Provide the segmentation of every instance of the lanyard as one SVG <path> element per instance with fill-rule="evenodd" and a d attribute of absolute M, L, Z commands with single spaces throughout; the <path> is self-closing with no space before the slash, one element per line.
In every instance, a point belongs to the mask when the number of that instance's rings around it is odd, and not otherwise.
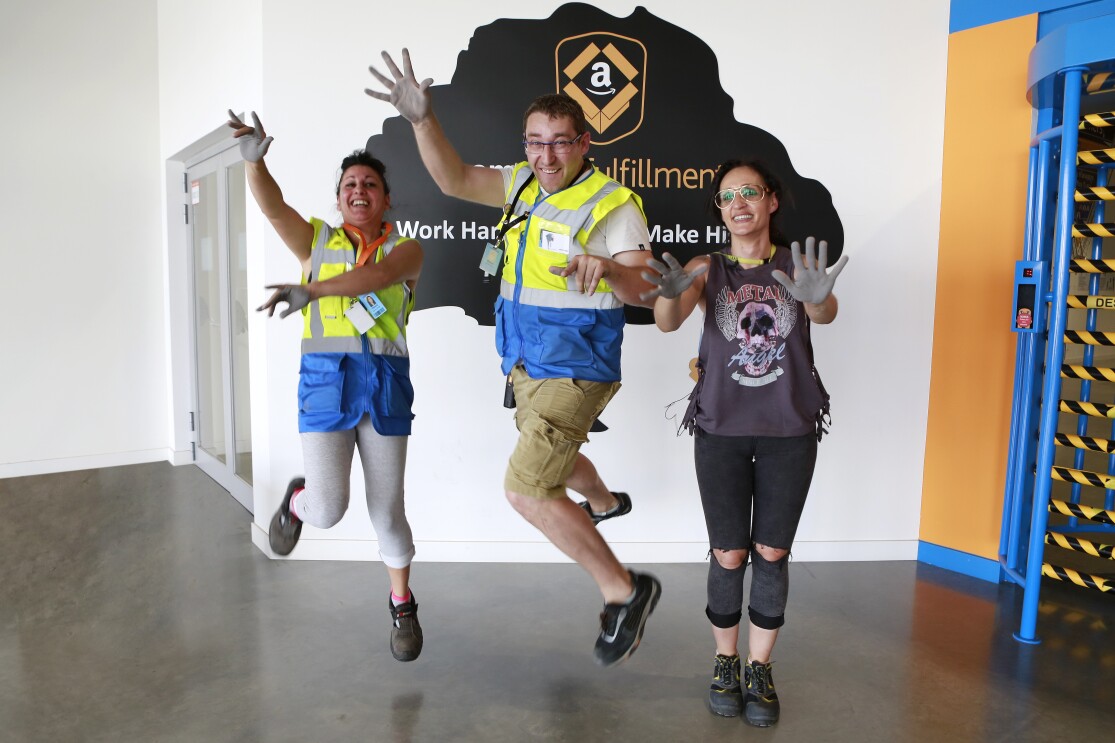
<path fill-rule="evenodd" d="M 525 188 L 534 180 L 533 170 L 530 175 L 518 190 L 515 195 L 503 208 L 504 216 L 501 222 L 499 231 L 494 242 L 495 246 L 500 244 L 509 230 L 527 219 L 533 211 L 533 208 L 526 213 L 521 215 L 510 221 L 508 220 L 514 207 L 519 201 Z M 568 187 L 576 184 L 581 177 L 586 171 L 591 169 L 592 165 L 590 161 L 584 160 L 578 173 Z M 538 203 L 546 197 L 540 187 L 534 206 L 537 207 Z"/>
<path fill-rule="evenodd" d="M 517 216 L 514 220 L 508 221 L 515 204 L 519 201 L 525 189 L 534 179 L 534 174 L 532 171 L 529 176 L 520 187 L 513 198 L 509 202 L 504 205 L 503 210 L 504 215 L 499 226 L 499 231 L 496 238 L 492 243 L 497 246 L 501 244 L 507 232 L 515 226 L 526 220 L 529 216 L 529 213 Z"/>
<path fill-rule="evenodd" d="M 356 266 L 363 266 L 371 255 L 386 241 L 392 232 L 394 226 L 389 222 L 385 222 L 380 236 L 370 243 L 368 243 L 367 238 L 359 228 L 347 223 L 342 224 L 344 229 L 352 230 L 359 236 L 361 245 Z"/>

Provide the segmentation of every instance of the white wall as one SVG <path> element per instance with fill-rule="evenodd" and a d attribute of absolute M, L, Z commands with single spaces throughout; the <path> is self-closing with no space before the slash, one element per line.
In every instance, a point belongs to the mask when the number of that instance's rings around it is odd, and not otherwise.
<path fill-rule="evenodd" d="M 856 14 L 822 0 L 785 3 L 713 2 L 682 5 L 670 0 L 640 2 L 653 13 L 701 36 L 720 57 L 724 87 L 737 103 L 737 118 L 772 132 L 785 144 L 801 173 L 826 185 L 843 219 L 851 262 L 837 289 L 843 304 L 837 324 L 815 330 L 817 360 L 833 399 L 835 428 L 825 442 L 795 552 L 802 559 L 914 558 L 916 549 L 930 361 L 939 206 L 948 2 L 934 0 L 897 5 L 881 0 L 856 3 Z M 454 2 L 357 6 L 321 1 L 309 18 L 300 2 L 266 2 L 264 9 L 264 121 L 277 138 L 269 161 L 290 202 L 305 214 L 332 215 L 332 186 L 339 155 L 363 144 L 395 110 L 359 93 L 372 82 L 364 67 L 378 62 L 380 48 L 410 47 L 419 75 L 446 84 L 474 28 L 502 17 L 547 17 L 560 3 L 491 2 L 471 7 Z M 417 402 L 408 473 L 408 504 L 422 559 L 562 559 L 501 498 L 502 473 L 515 436 L 508 414 L 498 407 L 502 382 L 489 328 L 479 327 L 457 310 L 442 308 L 415 313 L 410 329 Z M 689 391 L 686 364 L 696 343 L 695 321 L 668 337 L 649 327 L 630 327 L 625 342 L 625 386 L 604 417 L 612 429 L 585 448 L 612 487 L 632 492 L 636 509 L 631 517 L 602 527 L 622 560 L 701 560 L 706 542 L 692 468 L 691 440 L 677 437 L 662 408 Z M 297 364 L 296 329 L 271 322 L 268 348 L 274 467 L 257 477 L 257 542 L 299 455 L 294 398 Z M 364 509 L 357 507 L 331 532 L 304 531 L 299 557 L 376 555 Z M 274 235 L 266 234 L 266 279 L 292 279 L 297 268 Z M 734 59 L 769 60 L 769 70 L 743 75 Z M 632 2 L 595 3 L 615 16 L 626 16 L 637 6 Z M 308 29 L 366 28 L 359 40 Z"/>
<path fill-rule="evenodd" d="M 5 226 L 0 245 L 5 273 L 0 342 L 0 477 L 164 459 L 168 452 L 166 402 L 169 392 L 163 334 L 163 242 L 161 228 L 156 9 L 152 0 L 91 3 L 78 0 L 0 3 L 0 96 L 5 110 L 0 122 L 0 220 Z"/>
<path fill-rule="evenodd" d="M 201 147 L 198 142 L 226 136 L 227 109 L 245 110 L 262 109 L 262 0 L 158 0 L 159 107 L 160 119 L 160 163 L 169 163 L 163 202 L 181 203 L 181 163 Z M 180 208 L 162 208 L 168 259 L 164 300 L 168 309 L 166 331 L 171 392 L 167 400 L 171 460 L 178 464 L 190 461 L 190 423 L 188 412 L 192 406 L 188 265 L 186 235 L 178 216 Z M 262 286 L 262 258 L 265 221 L 256 209 L 247 211 L 247 250 L 250 256 L 248 276 L 252 286 Z M 255 466 L 268 464 L 269 415 L 265 402 L 253 406 L 252 426 Z M 249 366 L 265 369 L 264 343 L 254 343 L 249 353 Z M 254 377 L 250 396 L 264 400 L 268 377 L 261 375 Z"/>
<path fill-rule="evenodd" d="M 836 288 L 842 304 L 838 321 L 813 333 L 819 367 L 833 399 L 835 428 L 825 440 L 795 552 L 799 559 L 914 558 L 916 547 L 928 390 L 938 229 L 948 2 L 863 0 L 852 14 L 823 0 L 771 3 L 725 0 L 683 5 L 670 0 L 645 0 L 639 5 L 703 38 L 720 57 L 724 89 L 736 100 L 736 118 L 771 132 L 785 144 L 799 172 L 827 186 L 843 221 L 850 263 Z M 257 109 L 276 140 L 268 160 L 290 203 L 303 214 L 333 217 L 333 178 L 341 155 L 365 143 L 395 111 L 361 94 L 381 48 L 410 47 L 420 74 L 447 83 L 473 29 L 502 17 L 547 17 L 560 2 L 530 5 L 502 1 L 470 6 L 444 0 L 402 4 L 258 0 L 228 3 L 161 0 L 158 4 L 158 129 L 132 125 L 155 120 L 153 97 L 141 113 L 120 117 L 129 145 L 145 140 L 138 164 L 147 179 L 134 201 L 106 196 L 103 189 L 58 189 L 32 154 L 21 165 L 19 194 L 4 177 L 3 212 L 11 225 L 36 211 L 16 208 L 37 196 L 74 203 L 86 218 L 100 217 L 96 239 L 108 242 L 108 217 L 123 214 L 157 232 L 165 161 L 222 125 L 225 108 Z M 491 332 L 450 307 L 416 312 L 409 327 L 417 401 L 407 480 L 408 505 L 421 559 L 560 560 L 558 554 L 512 512 L 501 496 L 502 472 L 515 435 L 508 413 L 499 407 L 502 383 Z M 612 429 L 585 448 L 611 487 L 633 493 L 633 515 L 602 527 L 622 560 L 703 560 L 706 542 L 692 468 L 691 440 L 676 436 L 662 409 L 689 391 L 686 363 L 696 344 L 695 320 L 668 337 L 648 326 L 627 329 L 624 388 L 604 416 Z M 154 315 L 128 320 L 145 324 L 144 344 L 126 344 L 113 323 L 97 323 L 96 334 L 117 333 L 112 343 L 98 344 L 89 333 L 53 343 L 45 365 L 5 364 L 3 462 L 10 462 L 8 440 L 27 446 L 8 426 L 11 387 L 30 386 L 13 410 L 19 429 L 37 422 L 40 403 L 57 395 L 68 344 L 79 341 L 102 361 L 118 363 L 120 347 L 142 357 L 119 365 L 157 371 L 159 378 L 121 383 L 107 371 L 96 382 L 117 387 L 52 404 L 68 414 L 93 402 L 115 409 L 132 395 L 145 399 L 128 416 L 99 423 L 122 441 L 148 430 L 153 445 L 180 450 L 185 435 L 177 418 L 181 359 L 165 363 L 165 333 L 179 340 L 183 331 L 173 254 L 164 272 L 156 255 L 140 288 L 116 279 L 120 269 L 98 272 L 112 301 L 131 308 L 131 292 L 145 292 Z M 264 546 L 266 525 L 287 480 L 302 467 L 295 408 L 299 323 L 251 317 L 256 543 Z M 326 533 L 307 528 L 295 557 L 376 559 L 374 536 L 360 502 L 359 466 L 354 464 L 355 504 L 341 524 Z M 249 213 L 249 271 L 262 300 L 264 282 L 295 279 L 298 267 L 276 236 Z M 70 101 L 43 94 L 54 138 L 43 137 L 40 117 L 0 123 L 24 153 L 53 153 L 74 134 L 61 110 Z M 4 347 L 39 353 L 43 345 L 31 330 L 4 326 Z M 86 55 L 63 51 L 56 78 L 95 66 Z M 67 296 L 86 285 L 94 260 L 78 269 L 62 268 Z M 33 57 L 34 40 L 21 42 L 5 22 L 5 63 L 15 42 L 21 60 Z M 74 456 L 58 430 L 40 445 L 46 456 Z M 744 75 L 734 61 L 743 57 L 767 61 L 768 70 Z M 637 3 L 603 1 L 595 4 L 616 16 L 629 15 Z M 132 32 L 113 50 L 122 57 L 143 31 L 130 20 Z M 150 4 L 135 1 L 148 33 L 156 35 Z M 83 143 L 108 141 L 114 131 L 103 123 Z M 151 38 L 127 59 L 156 53 Z M 47 36 L 48 18 L 36 10 L 34 20 Z M 99 172 L 82 167 L 82 186 Z M 4 64 L 3 85 L 16 85 Z"/>

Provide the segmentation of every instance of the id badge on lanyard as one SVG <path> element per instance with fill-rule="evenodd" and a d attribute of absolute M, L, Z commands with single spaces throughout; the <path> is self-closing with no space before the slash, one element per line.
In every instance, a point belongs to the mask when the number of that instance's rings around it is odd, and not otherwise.
<path fill-rule="evenodd" d="M 377 318 L 386 312 L 386 307 L 374 292 L 370 291 L 351 300 L 344 314 L 360 334 L 365 334 L 374 326 Z M 360 236 L 360 243 L 363 248 L 362 257 L 355 265 L 362 266 L 375 253 L 391 234 L 394 226 L 390 223 L 386 223 L 379 238 L 369 243 L 363 233 L 356 227 L 345 223 L 345 227 L 354 231 Z M 346 272 L 353 269 L 353 264 L 346 264 Z"/>
<path fill-rule="evenodd" d="M 354 299 L 345 313 L 346 317 L 361 334 L 367 333 L 375 324 L 377 318 L 386 312 L 386 307 L 374 292 L 369 292 Z"/>
<path fill-rule="evenodd" d="M 523 192 L 534 179 L 533 171 L 520 187 L 513 198 L 503 206 L 503 220 L 494 243 L 486 243 L 479 267 L 487 276 L 495 276 L 499 271 L 500 265 L 504 252 L 503 246 L 504 237 L 510 229 L 527 219 L 530 213 L 521 215 L 514 219 L 510 219 L 514 205 L 519 202 Z"/>
<path fill-rule="evenodd" d="M 487 276 L 495 276 L 499 271 L 501 262 L 503 255 L 503 248 L 488 242 L 485 246 L 483 256 L 481 261 L 479 267 Z"/>

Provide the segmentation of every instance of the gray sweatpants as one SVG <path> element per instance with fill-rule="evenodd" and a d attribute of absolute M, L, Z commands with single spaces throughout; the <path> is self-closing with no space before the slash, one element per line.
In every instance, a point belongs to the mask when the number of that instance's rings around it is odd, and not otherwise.
<path fill-rule="evenodd" d="M 304 522 L 318 528 L 328 529 L 340 521 L 347 509 L 350 497 L 350 478 L 354 446 L 359 450 L 364 476 L 368 511 L 379 542 L 379 554 L 386 566 L 393 568 L 404 568 L 410 565 L 415 552 L 411 529 L 405 515 L 404 502 L 404 474 L 408 436 L 382 436 L 376 432 L 369 417 L 365 415 L 355 429 L 331 432 L 307 432 L 301 434 L 307 488 L 298 496 L 296 508 L 298 516 Z"/>

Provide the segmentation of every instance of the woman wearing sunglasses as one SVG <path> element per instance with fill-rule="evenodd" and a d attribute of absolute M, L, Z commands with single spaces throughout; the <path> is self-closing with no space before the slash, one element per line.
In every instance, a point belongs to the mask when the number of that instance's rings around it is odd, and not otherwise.
<path fill-rule="evenodd" d="M 675 331 L 698 306 L 705 316 L 698 358 L 698 379 L 682 424 L 695 436 L 695 466 L 711 547 L 706 614 L 711 624 L 717 652 L 709 700 L 712 712 L 725 716 L 744 715 L 749 724 L 764 727 L 776 724 L 781 710 L 771 675 L 771 654 L 784 618 L 788 587 L 787 560 L 807 496 L 829 401 L 814 367 L 809 323 L 830 324 L 837 314 L 837 301 L 831 290 L 848 257 L 843 257 L 827 272 L 827 244 L 806 239 L 804 256 L 798 242 L 786 248 L 774 225 L 783 191 L 776 175 L 759 160 L 732 160 L 718 167 L 712 203 L 729 235 L 729 244 L 720 251 L 692 259 L 684 268 L 669 254 L 649 264 L 656 273 L 643 276 L 657 287 L 643 297 L 655 297 L 655 323 L 664 332 Z M 752 580 L 748 604 L 747 661 L 742 665 L 738 651 L 745 571 L 750 560 Z"/>

